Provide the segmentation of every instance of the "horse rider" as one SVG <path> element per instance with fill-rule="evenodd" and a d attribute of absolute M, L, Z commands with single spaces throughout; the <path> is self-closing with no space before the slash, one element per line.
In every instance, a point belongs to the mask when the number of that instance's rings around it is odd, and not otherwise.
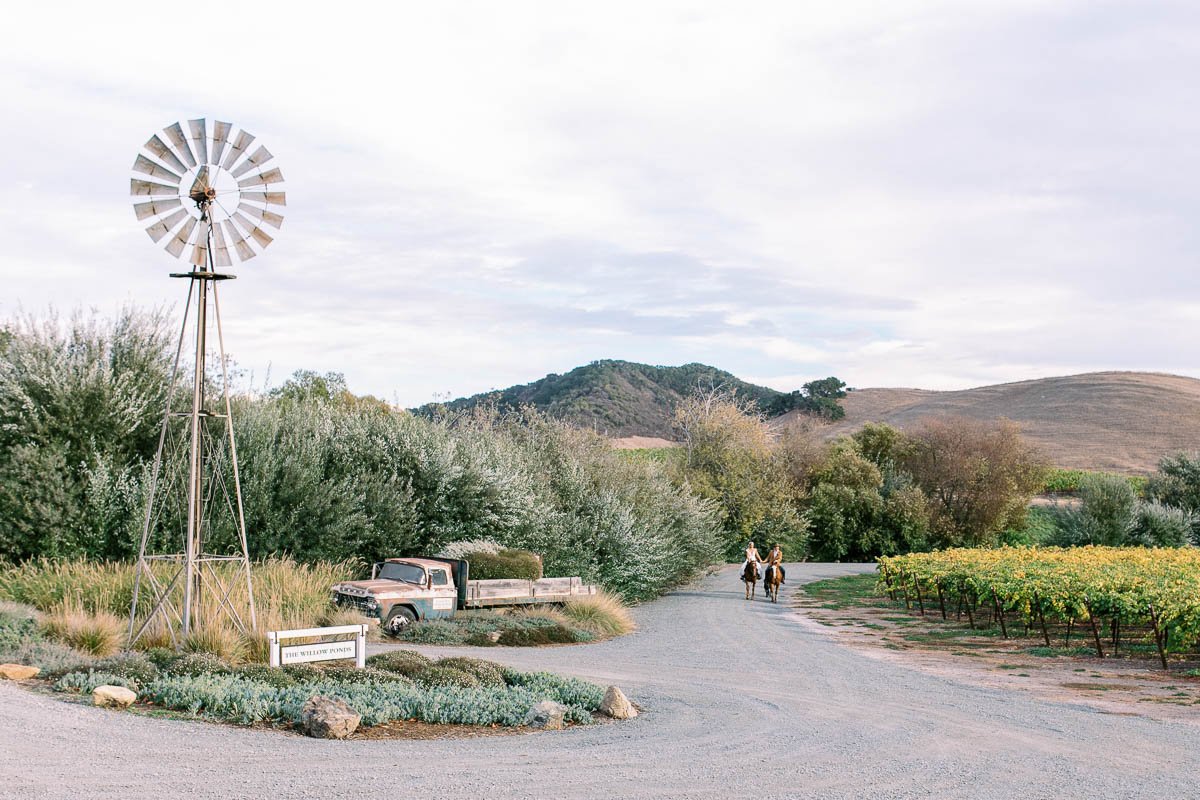
<path fill-rule="evenodd" d="M 753 541 L 750 541 L 745 551 L 745 560 L 742 566 L 739 574 L 744 575 L 747 566 L 752 563 L 761 564 L 763 560 L 758 551 Z"/>
<path fill-rule="evenodd" d="M 769 567 L 774 567 L 780 571 L 780 584 L 785 583 L 786 577 L 786 572 L 782 566 L 783 560 L 783 553 L 780 545 L 777 542 L 768 553 L 765 561 Z"/>

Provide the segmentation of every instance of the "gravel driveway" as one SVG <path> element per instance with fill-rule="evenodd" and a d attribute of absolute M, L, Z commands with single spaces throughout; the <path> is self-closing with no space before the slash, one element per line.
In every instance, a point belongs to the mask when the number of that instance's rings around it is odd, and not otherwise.
<path fill-rule="evenodd" d="M 151 719 L 62 702 L 0 684 L 0 798 L 384 798 L 802 798 L 1089 798 L 1192 798 L 1200 796 L 1200 726 L 1100 713 L 1081 706 L 1051 703 L 1018 694 L 964 685 L 855 654 L 793 620 L 785 604 L 746 603 L 732 567 L 637 610 L 638 633 L 598 645 L 529 650 L 455 648 L 518 666 L 560 671 L 623 687 L 646 711 L 634 721 L 577 728 L 564 732 L 463 740 L 334 742 L 199 723 Z M 869 570 L 853 565 L 796 564 L 789 568 L 790 584 Z"/>

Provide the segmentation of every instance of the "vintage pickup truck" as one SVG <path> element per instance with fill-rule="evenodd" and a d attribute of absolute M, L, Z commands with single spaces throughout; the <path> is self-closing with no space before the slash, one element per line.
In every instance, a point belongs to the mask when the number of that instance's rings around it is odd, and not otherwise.
<path fill-rule="evenodd" d="M 379 620 L 384 631 L 395 634 L 416 621 L 453 617 L 456 611 L 511 606 L 562 603 L 574 597 L 596 594 L 596 587 L 584 584 L 579 577 L 547 578 L 536 580 L 469 580 L 469 563 L 463 560 L 439 558 L 395 558 L 374 564 L 371 580 L 342 582 L 332 586 L 332 602 L 340 607 L 357 609 L 366 615 Z"/>

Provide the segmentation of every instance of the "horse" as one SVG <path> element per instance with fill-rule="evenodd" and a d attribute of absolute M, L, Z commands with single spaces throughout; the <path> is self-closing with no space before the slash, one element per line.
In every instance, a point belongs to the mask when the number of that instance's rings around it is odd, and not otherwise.
<path fill-rule="evenodd" d="M 768 595 L 773 603 L 778 601 L 779 588 L 782 581 L 782 570 L 776 566 L 772 565 L 767 567 L 764 578 L 764 587 Z"/>
<path fill-rule="evenodd" d="M 760 576 L 757 563 L 752 561 L 743 568 L 741 578 L 745 584 L 746 599 L 750 600 L 754 599 L 757 582 Z"/>

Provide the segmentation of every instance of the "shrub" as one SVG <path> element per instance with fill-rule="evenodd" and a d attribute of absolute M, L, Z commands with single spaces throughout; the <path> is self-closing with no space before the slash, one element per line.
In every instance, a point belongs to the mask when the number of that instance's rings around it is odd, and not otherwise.
<path fill-rule="evenodd" d="M 518 579 L 534 581 L 542 577 L 543 568 L 541 559 L 534 553 L 523 550 L 504 549 L 497 553 L 479 551 L 466 553 L 464 557 L 469 563 L 469 575 L 471 579 L 481 580 L 504 579 Z"/>
<path fill-rule="evenodd" d="M 438 664 L 434 664 L 417 671 L 411 676 L 416 682 L 428 687 L 444 687 L 455 686 L 465 688 L 473 688 L 481 685 L 481 681 L 472 674 L 464 670 Z"/>
<path fill-rule="evenodd" d="M 79 671 L 64 674 L 54 685 L 55 690 L 64 692 L 68 691 L 90 693 L 98 686 L 107 685 L 119 686 L 131 689 L 136 692 L 140 691 L 142 685 L 140 681 L 128 676 L 89 669 L 85 672 Z"/>
<path fill-rule="evenodd" d="M 1152 547 L 1180 547 L 1189 543 L 1196 528 L 1196 521 L 1194 515 L 1182 509 L 1164 505 L 1156 501 L 1139 503 L 1129 541 L 1130 544 Z"/>
<path fill-rule="evenodd" d="M 432 660 L 416 651 L 406 650 L 392 650 L 367 657 L 367 666 L 396 673 L 410 677 L 418 671 L 432 665 Z"/>
<path fill-rule="evenodd" d="M 475 555 L 481 554 L 498 555 L 504 548 L 498 543 L 490 539 L 473 539 L 453 542 L 443 547 L 438 555 L 443 558 L 460 559 L 467 559 L 468 554 Z"/>
<path fill-rule="evenodd" d="M 231 666 L 211 652 L 196 652 L 178 655 L 159 668 L 171 675 L 177 675 L 192 676 L 206 674 L 225 674 L 231 672 Z"/>
<path fill-rule="evenodd" d="M 1056 516 L 1053 510 L 1040 506 L 1033 506 L 1028 509 L 1023 523 L 1019 526 L 1008 528 L 1000 534 L 998 543 L 1003 546 L 1037 546 L 1048 544 L 1056 538 Z"/>
<path fill-rule="evenodd" d="M 316 665 L 309 663 L 300 663 L 298 664 L 293 664 L 282 667 L 283 671 L 299 683 L 314 682 L 320 680 L 322 676 L 322 672 Z"/>
<path fill-rule="evenodd" d="M 133 680 L 140 684 L 148 683 L 159 675 L 159 669 L 153 661 L 144 653 L 136 651 L 124 651 L 100 660 L 93 665 L 93 669 L 97 672 L 120 676 Z"/>
<path fill-rule="evenodd" d="M 516 628 L 503 631 L 500 636 L 497 643 L 506 646 L 536 646 L 550 644 L 570 644 L 579 641 L 575 632 L 559 623 L 546 626 L 531 628 Z"/>
<path fill-rule="evenodd" d="M 602 592 L 593 595 L 576 597 L 565 602 L 562 613 L 572 621 L 600 636 L 617 636 L 625 634 L 633 630 L 635 626 L 628 610 L 618 597 Z"/>
<path fill-rule="evenodd" d="M 360 669 L 354 666 L 344 665 L 326 665 L 318 668 L 319 680 L 326 681 L 332 681 L 342 684 L 375 683 L 401 683 L 412 684 L 411 679 L 399 673 L 372 667 Z"/>
<path fill-rule="evenodd" d="M 299 682 L 295 676 L 284 669 L 277 668 L 258 663 L 252 663 L 239 666 L 232 670 L 230 674 L 246 680 L 279 688 L 294 686 Z"/>
<path fill-rule="evenodd" d="M 489 686 L 506 686 L 503 667 L 496 663 L 480 659 L 465 657 L 450 657 L 438 660 L 434 666 L 455 669 L 466 673 L 474 677 L 480 685 Z"/>

